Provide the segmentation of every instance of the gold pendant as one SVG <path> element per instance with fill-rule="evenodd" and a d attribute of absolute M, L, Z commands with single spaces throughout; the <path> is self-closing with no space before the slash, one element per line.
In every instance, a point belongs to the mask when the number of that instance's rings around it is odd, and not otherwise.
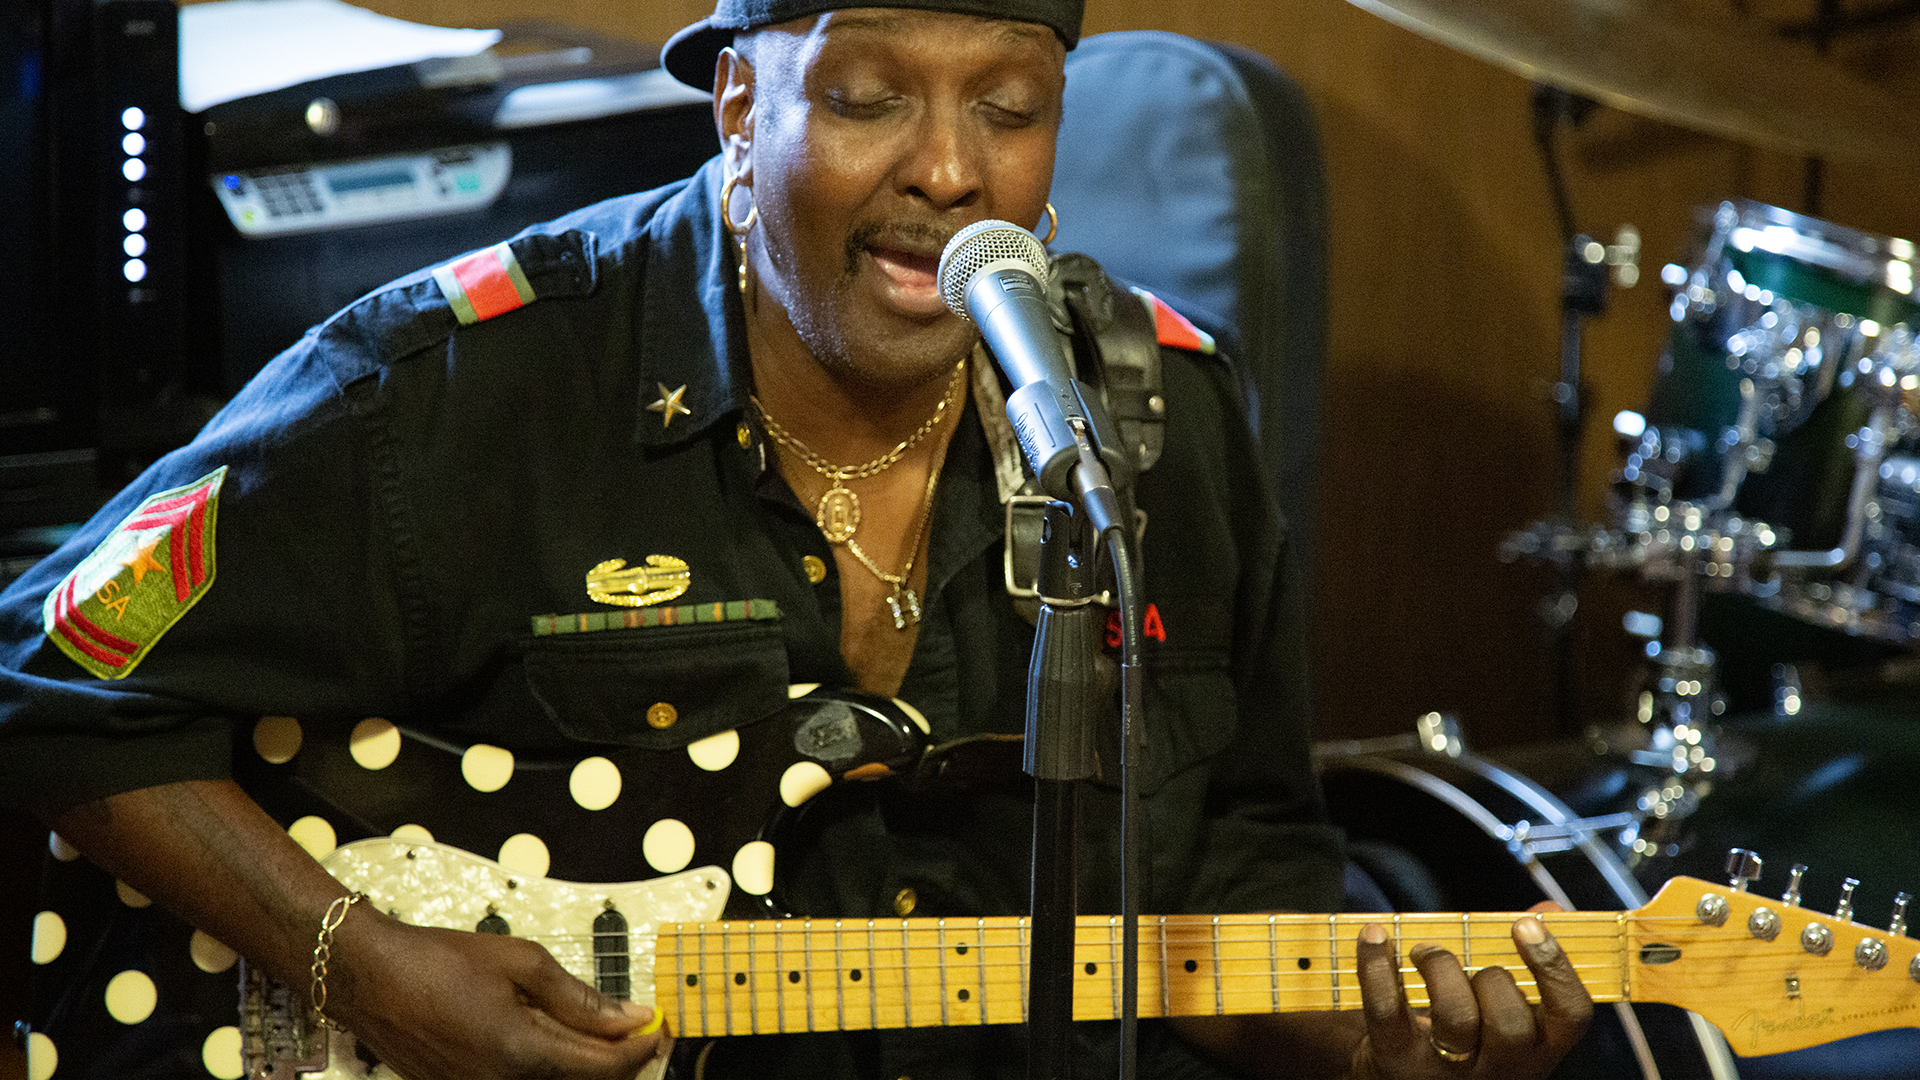
<path fill-rule="evenodd" d="M 919 599 L 912 589 L 899 586 L 895 586 L 894 592 L 886 598 L 897 631 L 905 631 L 909 624 L 909 616 L 914 625 L 920 624 L 922 614 Z M 905 608 L 903 612 L 902 595 L 905 600 Z"/>
<path fill-rule="evenodd" d="M 816 523 L 830 543 L 843 544 L 854 536 L 858 526 L 861 513 L 858 499 L 854 492 L 842 486 L 836 478 L 833 485 L 819 500 L 816 510 Z"/>

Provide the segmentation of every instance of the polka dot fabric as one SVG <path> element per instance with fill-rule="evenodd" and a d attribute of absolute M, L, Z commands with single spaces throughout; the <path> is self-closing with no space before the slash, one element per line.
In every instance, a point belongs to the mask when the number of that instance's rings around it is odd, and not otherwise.
<path fill-rule="evenodd" d="M 238 729 L 233 750 L 236 778 L 316 858 L 359 838 L 388 835 L 440 841 L 501 862 L 518 873 L 582 881 L 632 881 L 702 865 L 719 865 L 739 877 L 731 915 L 767 914 L 776 892 L 780 822 L 849 771 L 909 767 L 919 749 L 904 713 L 877 700 L 846 703 L 815 694 L 758 723 L 721 731 L 691 731 L 663 748 L 581 746 L 563 754 L 537 748 L 455 744 L 442 737 L 424 738 L 382 717 L 336 722 L 277 716 Z M 32 943 L 36 998 L 30 1068 L 57 1077 L 176 1078 L 241 1076 L 234 953 L 226 945 L 185 925 L 50 836 L 46 894 Z"/>

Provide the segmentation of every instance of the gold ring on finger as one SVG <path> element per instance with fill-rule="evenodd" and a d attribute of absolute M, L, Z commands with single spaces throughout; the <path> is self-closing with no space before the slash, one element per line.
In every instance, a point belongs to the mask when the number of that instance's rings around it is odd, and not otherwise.
<path fill-rule="evenodd" d="M 1472 1051 L 1463 1052 L 1449 1049 L 1438 1042 L 1438 1040 L 1430 1035 L 1429 1041 L 1433 1051 L 1444 1060 L 1450 1063 L 1463 1063 L 1471 1060 L 1474 1055 Z"/>

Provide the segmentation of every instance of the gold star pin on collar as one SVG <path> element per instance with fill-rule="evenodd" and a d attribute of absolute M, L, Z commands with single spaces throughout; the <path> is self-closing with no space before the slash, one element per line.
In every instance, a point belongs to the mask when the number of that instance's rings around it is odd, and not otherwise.
<path fill-rule="evenodd" d="M 657 383 L 659 399 L 647 406 L 647 410 L 662 414 L 663 430 L 669 427 L 673 418 L 677 415 L 691 415 L 691 410 L 683 404 L 682 399 L 688 387 L 684 384 L 670 392 L 662 383 Z"/>

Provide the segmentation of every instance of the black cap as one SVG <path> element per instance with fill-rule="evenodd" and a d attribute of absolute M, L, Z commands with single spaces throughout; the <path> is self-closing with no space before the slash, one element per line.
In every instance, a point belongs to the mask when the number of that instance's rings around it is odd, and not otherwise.
<path fill-rule="evenodd" d="M 1035 23 L 1052 29 L 1068 49 L 1074 48 L 1079 38 L 1085 0 L 868 0 L 864 3 L 830 0 L 717 0 L 715 14 L 679 30 L 662 48 L 661 65 L 678 80 L 703 91 L 712 87 L 715 60 L 722 49 L 730 45 L 736 31 L 782 23 L 811 15 L 851 7 L 888 7 L 951 12 Z"/>

